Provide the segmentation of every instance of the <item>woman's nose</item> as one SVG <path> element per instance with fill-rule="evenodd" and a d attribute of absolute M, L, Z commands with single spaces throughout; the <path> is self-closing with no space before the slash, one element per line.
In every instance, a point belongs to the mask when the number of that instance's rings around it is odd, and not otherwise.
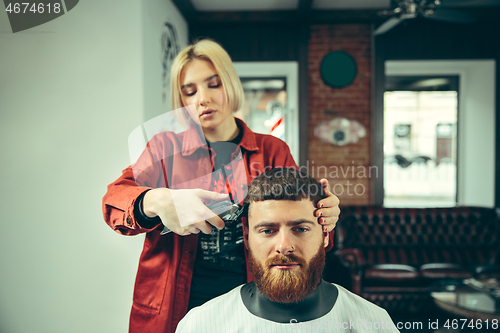
<path fill-rule="evenodd" d="M 210 95 L 207 89 L 205 88 L 200 88 L 199 91 L 199 101 L 200 105 L 205 106 L 209 104 L 211 102 Z"/>

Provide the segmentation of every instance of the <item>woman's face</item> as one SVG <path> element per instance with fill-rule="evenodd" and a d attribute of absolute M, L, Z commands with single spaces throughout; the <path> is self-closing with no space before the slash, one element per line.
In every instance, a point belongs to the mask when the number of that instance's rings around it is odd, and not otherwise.
<path fill-rule="evenodd" d="M 184 106 L 195 105 L 201 126 L 205 130 L 209 130 L 223 129 L 228 125 L 234 123 L 234 118 L 227 102 L 221 79 L 210 61 L 199 59 L 194 59 L 182 70 L 180 78 L 182 102 Z"/>

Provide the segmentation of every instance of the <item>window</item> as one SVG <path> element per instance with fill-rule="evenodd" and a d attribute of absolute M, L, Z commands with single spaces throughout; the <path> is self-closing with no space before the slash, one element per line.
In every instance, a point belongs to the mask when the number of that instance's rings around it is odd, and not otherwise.
<path fill-rule="evenodd" d="M 428 76 L 432 78 L 440 78 L 448 76 L 459 76 L 458 99 L 457 154 L 457 205 L 466 206 L 495 207 L 495 186 L 496 182 L 495 151 L 495 111 L 495 92 L 496 86 L 495 82 L 496 64 L 494 60 L 486 59 L 474 60 L 390 60 L 384 61 L 384 70 L 385 78 L 398 77 L 417 77 Z M 383 168 L 383 136 L 383 103 L 382 99 L 375 98 L 377 108 L 372 121 L 375 133 L 382 133 L 382 138 L 375 137 L 372 157 L 376 166 Z M 374 204 L 383 204 L 384 199 L 383 174 L 373 180 L 374 192 Z M 384 90 L 394 91 L 398 89 L 375 85 L 375 96 L 384 96 Z M 399 90 L 413 91 L 407 88 Z M 432 202 L 429 207 L 435 206 Z"/>
<path fill-rule="evenodd" d="M 298 62 L 234 62 L 235 68 L 242 82 L 247 104 L 243 110 L 239 110 L 235 115 L 243 119 L 254 132 L 274 135 L 284 140 L 289 146 L 295 161 L 300 161 L 299 150 L 299 126 L 298 103 Z"/>
<path fill-rule="evenodd" d="M 245 95 L 245 104 L 242 110 L 235 115 L 240 116 L 252 130 L 257 133 L 268 134 L 274 135 L 286 142 L 287 138 L 286 124 L 287 108 L 286 78 L 242 78 L 241 80 Z"/>
<path fill-rule="evenodd" d="M 391 207 L 420 207 L 455 206 L 457 201 L 457 130 L 458 108 L 458 77 L 387 77 L 387 90 L 384 94 L 384 206 Z"/>

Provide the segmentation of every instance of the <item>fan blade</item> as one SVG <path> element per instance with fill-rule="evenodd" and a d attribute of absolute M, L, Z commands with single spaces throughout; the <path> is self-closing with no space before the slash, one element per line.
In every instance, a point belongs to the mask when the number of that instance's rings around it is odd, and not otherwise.
<path fill-rule="evenodd" d="M 441 8 L 434 10 L 432 14 L 423 13 L 423 16 L 430 19 L 441 21 L 457 23 L 471 23 L 475 22 L 478 18 L 477 16 L 471 13 L 459 10 Z"/>
<path fill-rule="evenodd" d="M 398 17 L 394 17 L 389 19 L 378 27 L 374 32 L 373 34 L 375 35 L 379 35 L 384 33 L 390 30 L 403 21 L 403 20 Z"/>

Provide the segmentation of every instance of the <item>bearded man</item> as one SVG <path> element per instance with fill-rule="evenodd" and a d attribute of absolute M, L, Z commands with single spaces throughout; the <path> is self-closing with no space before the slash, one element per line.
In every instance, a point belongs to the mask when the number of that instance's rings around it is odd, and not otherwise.
<path fill-rule="evenodd" d="M 318 202 L 325 197 L 320 183 L 297 170 L 285 168 L 278 168 L 263 173 L 251 183 L 245 202 L 247 206 L 247 218 L 243 220 L 245 245 L 248 251 L 248 265 L 254 280 L 204 304 L 191 310 L 178 325 L 176 332 L 296 332 L 302 330 L 313 332 L 333 331 L 338 332 L 399 332 L 385 310 L 350 292 L 339 285 L 329 283 L 321 279 L 325 261 L 325 249 L 329 241 L 328 234 L 318 222 L 314 214 Z"/>

